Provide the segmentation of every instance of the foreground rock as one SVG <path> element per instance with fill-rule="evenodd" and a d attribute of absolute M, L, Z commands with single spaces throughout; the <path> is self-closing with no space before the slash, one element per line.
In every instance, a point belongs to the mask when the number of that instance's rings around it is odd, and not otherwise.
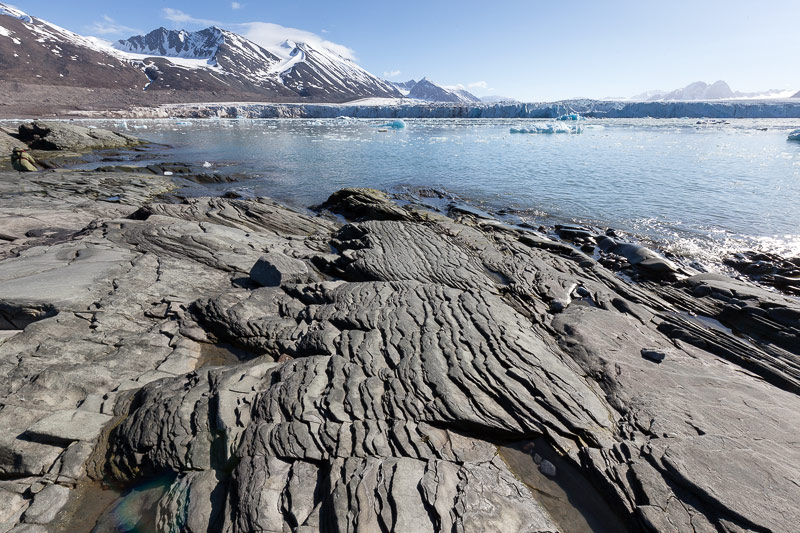
<path fill-rule="evenodd" d="M 0 491 L 9 507 L 0 514 L 0 531 L 35 526 L 68 530 L 70 503 L 88 477 L 137 488 L 92 520 L 100 529 L 132 515 L 161 531 L 563 531 L 533 479 L 511 469 L 498 453 L 498 445 L 543 438 L 571 467 L 538 458 L 539 472 L 556 480 L 574 471 L 588 478 L 627 529 L 661 531 L 793 531 L 800 518 L 799 376 L 800 304 L 727 277 L 676 275 L 632 285 L 574 248 L 539 234 L 462 214 L 459 221 L 398 207 L 377 191 L 349 190 L 332 197 L 325 206 L 359 221 L 344 224 L 301 214 L 267 200 L 193 199 L 181 204 L 158 203 L 153 197 L 171 186 L 161 176 L 44 172 L 21 186 L 12 175 L 0 175 L 0 216 L 9 221 L 15 238 L 0 242 L 0 325 L 13 334 L 0 337 Z M 646 269 L 661 261 L 637 249 L 616 249 L 638 258 Z M 120 202 L 106 202 L 113 190 Z"/>
<path fill-rule="evenodd" d="M 15 130 L 7 128 L 0 128 L 0 160 L 7 160 L 15 147 L 37 150 L 36 154 L 51 157 L 55 154 L 62 155 L 72 155 L 96 150 L 117 149 L 137 146 L 144 143 L 141 139 L 122 133 L 99 128 L 79 126 L 68 122 L 48 121 L 36 121 L 22 124 Z"/>
<path fill-rule="evenodd" d="M 81 151 L 116 148 L 135 145 L 142 143 L 139 139 L 125 134 L 97 128 L 90 128 L 63 122 L 55 122 L 36 121 L 19 126 L 19 139 L 34 149 L 45 150 L 58 150 Z"/>

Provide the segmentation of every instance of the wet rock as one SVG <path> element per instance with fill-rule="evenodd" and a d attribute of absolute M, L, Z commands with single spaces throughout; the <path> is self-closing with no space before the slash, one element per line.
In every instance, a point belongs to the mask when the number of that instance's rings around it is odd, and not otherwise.
<path fill-rule="evenodd" d="M 547 460 L 542 460 L 539 464 L 539 470 L 545 475 L 549 477 L 555 477 L 557 474 L 557 470 L 554 464 Z"/>
<path fill-rule="evenodd" d="M 595 233 L 589 229 L 582 226 L 570 225 L 555 225 L 555 232 L 560 238 L 572 241 L 589 239 L 593 238 Z"/>
<path fill-rule="evenodd" d="M 672 262 L 649 249 L 643 246 L 629 243 L 619 243 L 610 237 L 604 236 L 597 237 L 597 245 L 605 252 L 625 257 L 630 264 L 642 268 L 646 271 L 654 274 L 663 275 L 673 274 L 678 272 L 678 267 Z"/>

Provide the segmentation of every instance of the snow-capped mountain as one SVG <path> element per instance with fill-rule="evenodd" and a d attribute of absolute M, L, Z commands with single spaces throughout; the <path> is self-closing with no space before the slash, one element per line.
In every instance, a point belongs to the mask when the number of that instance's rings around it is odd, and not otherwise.
<path fill-rule="evenodd" d="M 0 3 L 0 79 L 22 83 L 105 88 L 142 88 L 147 81 L 141 69 L 126 59 L 110 52 L 107 46 L 97 40 L 81 36 L 41 19 L 29 15 L 8 5 Z"/>
<path fill-rule="evenodd" d="M 464 103 L 480 103 L 482 100 L 460 87 L 451 87 L 439 85 L 425 78 L 418 81 L 412 80 L 405 82 L 389 82 L 404 96 L 410 98 L 431 102 Z"/>
<path fill-rule="evenodd" d="M 201 92 L 227 99 L 339 102 L 368 97 L 394 98 L 402 96 L 394 86 L 371 74 L 350 60 L 320 45 L 288 41 L 269 48 L 262 47 L 240 35 L 217 27 L 191 32 L 160 28 L 145 35 L 134 36 L 113 44 L 79 35 L 0 3 L 0 79 L 41 85 L 95 88 L 138 89 L 150 94 L 161 92 L 169 93 L 173 99 L 191 100 L 193 95 Z"/>
<path fill-rule="evenodd" d="M 310 44 L 285 41 L 268 49 L 232 32 L 216 27 L 210 27 L 200 31 L 190 32 L 160 28 L 147 34 L 118 41 L 113 45 L 115 49 L 141 61 L 155 61 L 155 57 L 179 65 L 186 65 L 185 60 L 195 60 L 194 67 L 245 80 L 257 87 L 280 91 L 285 88 L 303 98 L 312 98 L 324 101 L 371 97 L 400 97 L 400 93 L 390 84 L 374 76 L 351 61 L 323 47 L 317 47 Z"/>
<path fill-rule="evenodd" d="M 634 101 L 695 101 L 737 99 L 764 99 L 787 98 L 792 96 L 792 91 L 780 90 L 775 89 L 761 92 L 746 93 L 732 90 L 725 81 L 720 80 L 710 85 L 701 81 L 692 83 L 682 88 L 671 91 L 654 90 L 645 92 L 627 99 Z"/>

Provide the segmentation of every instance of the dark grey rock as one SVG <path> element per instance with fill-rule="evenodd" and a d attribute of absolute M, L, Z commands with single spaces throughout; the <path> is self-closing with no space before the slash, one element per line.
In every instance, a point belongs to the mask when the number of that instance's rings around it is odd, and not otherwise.
<path fill-rule="evenodd" d="M 797 301 L 724 276 L 702 275 L 675 282 L 657 278 L 641 283 L 627 282 L 573 247 L 530 232 L 463 215 L 459 221 L 409 212 L 372 193 L 342 195 L 342 205 L 363 206 L 358 217 L 397 217 L 393 220 L 366 220 L 344 226 L 286 209 L 266 199 L 195 198 L 180 204 L 151 203 L 172 185 L 160 175 L 59 172 L 38 174 L 27 184 L 0 172 L 0 214 L 20 239 L 0 242 L 0 295 L 4 320 L 17 332 L 0 343 L 0 489 L 16 496 L 8 527 L 14 527 L 32 494 L 36 503 L 54 481 L 72 485 L 87 476 L 110 477 L 137 487 L 143 480 L 162 480 L 158 489 L 134 491 L 128 502 L 117 502 L 97 527 L 112 526 L 115 512 L 130 509 L 154 528 L 191 531 L 316 530 L 452 530 L 557 531 L 559 526 L 497 454 L 497 441 L 541 438 L 562 457 L 558 473 L 577 468 L 633 526 L 660 531 L 792 531 L 798 522 L 800 448 L 795 435 L 799 414 Z M 265 249 L 281 286 L 255 287 L 246 277 Z M 245 355 L 209 365 L 209 343 L 225 341 Z M 643 357 L 642 348 L 669 355 L 668 364 L 657 365 Z M 311 264 L 330 280 L 314 281 Z M 551 313 L 550 301 L 564 303 L 559 313 Z M 120 203 L 96 201 L 118 194 Z M 554 474 L 540 457 L 541 472 Z"/>
<path fill-rule="evenodd" d="M 541 473 L 549 477 L 555 477 L 557 474 L 557 470 L 554 464 L 547 460 L 542 460 L 539 464 L 539 469 Z"/>
<path fill-rule="evenodd" d="M 128 135 L 98 128 L 89 128 L 63 122 L 55 122 L 33 121 L 35 122 L 19 125 L 19 138 L 35 149 L 46 150 L 75 151 L 84 151 L 125 147 L 141 144 L 141 140 Z"/>
<path fill-rule="evenodd" d="M 642 357 L 649 360 L 654 362 L 659 363 L 663 362 L 666 357 L 666 353 L 662 351 L 655 349 L 642 348 L 641 353 Z"/>
<path fill-rule="evenodd" d="M 334 213 L 340 214 L 351 220 L 375 219 L 380 220 L 413 220 L 417 218 L 413 213 L 394 204 L 384 192 L 368 188 L 347 188 L 336 192 L 332 195 L 322 204 L 316 208 L 321 209 L 326 209 Z"/>
<path fill-rule="evenodd" d="M 251 279 L 260 285 L 266 287 L 273 287 L 285 284 L 308 283 L 314 280 L 315 276 L 310 273 L 308 267 L 305 262 L 287 256 L 279 252 L 271 252 L 261 256 L 250 271 L 250 275 Z"/>

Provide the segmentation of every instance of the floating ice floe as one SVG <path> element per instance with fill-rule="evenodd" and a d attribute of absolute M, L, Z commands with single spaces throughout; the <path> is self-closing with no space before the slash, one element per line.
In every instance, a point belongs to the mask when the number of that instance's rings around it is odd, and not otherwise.
<path fill-rule="evenodd" d="M 560 121 L 576 121 L 583 120 L 583 117 L 577 113 L 568 113 L 570 114 L 565 114 L 558 117 L 559 122 Z"/>
<path fill-rule="evenodd" d="M 203 163 L 203 167 L 205 168 L 209 168 L 213 165 L 210 162 L 206 161 Z"/>
<path fill-rule="evenodd" d="M 176 124 L 174 125 L 183 126 L 190 126 L 191 124 L 191 122 L 185 121 L 179 121 L 174 123 Z"/>
<path fill-rule="evenodd" d="M 381 128 L 385 128 L 402 129 L 406 127 L 406 125 L 404 121 L 398 119 L 379 126 L 377 127 Z"/>
<path fill-rule="evenodd" d="M 583 132 L 583 128 L 580 126 L 573 126 L 558 124 L 547 123 L 543 124 L 539 124 L 533 125 L 527 128 L 511 128 L 509 133 L 516 134 L 555 134 L 559 133 L 570 134 L 579 134 Z"/>
<path fill-rule="evenodd" d="M 788 136 L 788 140 L 796 140 L 800 141 L 800 129 L 796 129 L 796 130 L 791 131 Z"/>

